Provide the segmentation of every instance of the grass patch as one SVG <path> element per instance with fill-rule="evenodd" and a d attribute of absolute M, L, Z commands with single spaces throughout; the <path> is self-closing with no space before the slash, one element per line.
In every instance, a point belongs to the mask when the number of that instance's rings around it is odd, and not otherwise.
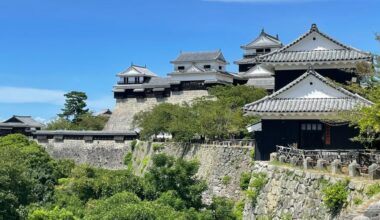
<path fill-rule="evenodd" d="M 380 191 L 380 184 L 376 183 L 376 184 L 369 185 L 365 190 L 365 194 L 370 198 L 375 195 L 379 193 Z"/>
<path fill-rule="evenodd" d="M 293 218 L 292 214 L 289 212 L 285 213 L 282 213 L 280 217 L 280 220 L 292 220 Z"/>
<path fill-rule="evenodd" d="M 159 143 L 153 143 L 153 151 L 156 151 L 154 152 L 162 150 L 164 148 L 163 144 Z"/>
<path fill-rule="evenodd" d="M 364 202 L 363 201 L 361 198 L 357 197 L 356 196 L 353 200 L 353 203 L 356 205 L 360 205 Z"/>
<path fill-rule="evenodd" d="M 228 185 L 230 183 L 231 179 L 231 177 L 227 175 L 222 178 L 222 182 L 224 185 Z"/>

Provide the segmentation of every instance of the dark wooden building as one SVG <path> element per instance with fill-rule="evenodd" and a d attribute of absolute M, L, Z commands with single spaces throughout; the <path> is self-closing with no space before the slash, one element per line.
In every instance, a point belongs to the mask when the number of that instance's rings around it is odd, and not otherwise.
<path fill-rule="evenodd" d="M 43 125 L 35 120 L 30 116 L 16 116 L 16 115 L 12 117 L 5 121 L 0 123 L 0 136 L 4 136 L 9 134 L 18 133 L 23 134 L 29 136 L 31 136 L 33 132 L 34 132 L 41 129 Z"/>
<path fill-rule="evenodd" d="M 357 130 L 346 123 L 332 123 L 330 119 L 340 112 L 349 111 L 362 106 L 367 106 L 372 104 L 371 102 L 358 95 L 336 86 L 334 83 L 313 70 L 309 70 L 284 87 L 272 94 L 262 99 L 247 105 L 243 108 L 246 114 L 250 115 L 261 116 L 260 126 L 255 125 L 254 133 L 256 141 L 256 160 L 268 160 L 270 153 L 276 151 L 276 145 L 289 146 L 305 149 L 338 149 L 363 148 L 358 142 L 352 142 L 350 139 L 358 134 Z"/>
<path fill-rule="evenodd" d="M 236 62 L 239 66 L 239 76 L 251 75 L 254 84 L 260 81 L 260 78 L 255 79 L 255 66 L 262 66 L 266 71 L 274 76 L 274 91 L 277 91 L 303 74 L 311 65 L 320 74 L 333 80 L 342 83 L 349 81 L 358 82 L 359 80 L 356 68 L 358 63 L 365 62 L 371 62 L 372 58 L 371 54 L 346 45 L 336 40 L 318 29 L 317 25 L 313 24 L 307 32 L 292 42 L 280 48 L 273 50 L 269 53 L 266 53 L 252 57 L 246 57 Z"/>

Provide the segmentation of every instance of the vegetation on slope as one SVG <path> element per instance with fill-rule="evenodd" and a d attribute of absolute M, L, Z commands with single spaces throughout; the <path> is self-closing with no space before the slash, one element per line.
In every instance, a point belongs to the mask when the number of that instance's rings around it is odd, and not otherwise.
<path fill-rule="evenodd" d="M 253 87 L 240 85 L 238 86 L 215 86 L 209 90 L 210 95 L 216 97 L 216 100 L 211 100 L 207 98 L 200 98 L 193 101 L 192 105 L 186 104 L 180 105 L 165 103 L 155 106 L 152 110 L 143 112 L 135 116 L 134 121 L 135 126 L 142 129 L 140 135 L 143 138 L 148 139 L 155 135 L 162 133 L 169 133 L 173 135 L 174 140 L 182 142 L 187 142 L 196 138 L 201 139 L 218 139 L 242 137 L 247 135 L 246 126 L 251 123 L 255 122 L 257 118 L 243 116 L 242 108 L 244 104 L 252 102 L 265 96 L 266 92 L 262 89 L 258 89 Z"/>
<path fill-rule="evenodd" d="M 135 176 L 129 169 L 121 170 L 109 170 L 91 167 L 86 165 L 76 165 L 72 162 L 67 160 L 59 161 L 51 159 L 43 148 L 21 135 L 16 134 L 0 138 L 0 219 L 20 219 L 45 220 L 97 219 L 211 219 L 236 219 L 241 213 L 237 211 L 233 202 L 224 198 L 214 198 L 212 205 L 202 204 L 201 195 L 207 188 L 206 183 L 195 176 L 200 164 L 196 161 L 186 161 L 182 159 L 178 159 L 162 154 L 157 154 L 152 157 L 152 164 L 144 177 Z"/>

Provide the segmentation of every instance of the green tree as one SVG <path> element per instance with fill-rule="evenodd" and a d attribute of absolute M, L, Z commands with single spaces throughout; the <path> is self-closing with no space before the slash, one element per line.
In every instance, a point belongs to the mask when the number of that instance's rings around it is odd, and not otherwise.
<path fill-rule="evenodd" d="M 90 111 L 86 108 L 87 104 L 86 105 L 87 95 L 83 92 L 76 91 L 72 91 L 70 92 L 65 94 L 64 96 L 66 97 L 66 101 L 62 110 L 62 112 L 59 116 L 67 120 L 69 120 L 73 122 L 77 122 L 78 121 L 80 116 Z"/>
<path fill-rule="evenodd" d="M 203 207 L 202 199 L 202 193 L 207 189 L 207 185 L 203 180 L 199 180 L 195 175 L 197 173 L 199 166 L 199 162 L 193 160 L 191 161 L 186 161 L 180 158 L 176 159 L 174 157 L 168 156 L 164 154 L 157 154 L 152 157 L 153 165 L 149 169 L 145 176 L 145 177 L 155 188 L 158 194 L 160 194 L 171 190 L 175 191 L 178 196 L 181 200 L 185 202 L 185 206 L 188 208 L 192 207 L 198 210 Z"/>
<path fill-rule="evenodd" d="M 52 210 L 49 210 L 42 208 L 37 209 L 30 213 L 28 217 L 29 220 L 76 220 L 80 218 L 75 217 L 73 213 L 63 208 L 64 209 L 60 209 L 57 207 Z"/>
<path fill-rule="evenodd" d="M 64 118 L 58 118 L 55 120 L 47 124 L 47 130 L 102 130 L 107 122 L 109 118 L 106 116 L 94 116 L 92 112 L 88 112 L 78 116 L 77 120 L 72 122 L 72 121 L 67 120 Z"/>
<path fill-rule="evenodd" d="M 234 209 L 235 203 L 232 201 L 226 198 L 222 197 L 214 197 L 213 200 L 212 204 L 210 206 L 210 210 L 211 208 L 214 218 L 214 219 L 223 220 L 235 220 L 236 218 L 234 211 Z"/>
<path fill-rule="evenodd" d="M 53 161 L 43 148 L 24 136 L 19 134 L 13 134 L 0 138 L 0 215 L 5 219 L 18 219 L 23 214 L 16 211 L 21 207 L 33 203 L 44 204 L 53 200 L 54 186 L 57 182 L 58 174 L 55 169 L 57 164 Z"/>

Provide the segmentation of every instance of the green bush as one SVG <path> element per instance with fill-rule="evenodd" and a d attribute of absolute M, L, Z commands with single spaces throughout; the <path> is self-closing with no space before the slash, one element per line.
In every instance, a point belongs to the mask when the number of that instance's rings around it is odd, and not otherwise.
<path fill-rule="evenodd" d="M 280 220 L 292 220 L 293 218 L 292 214 L 288 212 L 286 213 L 282 213 L 280 217 Z"/>
<path fill-rule="evenodd" d="M 153 143 L 153 151 L 155 151 L 155 152 L 163 149 L 164 147 L 162 144 L 158 143 Z"/>
<path fill-rule="evenodd" d="M 376 184 L 369 185 L 365 190 L 365 194 L 369 197 L 371 197 L 379 193 L 380 193 L 380 184 L 376 183 Z"/>
<path fill-rule="evenodd" d="M 134 151 L 137 144 L 137 140 L 133 140 L 131 143 L 131 150 Z"/>
<path fill-rule="evenodd" d="M 235 203 L 234 211 L 234 214 L 236 218 L 236 220 L 242 220 L 243 218 L 243 213 L 245 204 L 244 200 L 241 200 Z"/>
<path fill-rule="evenodd" d="M 47 210 L 42 208 L 34 210 L 34 211 L 29 214 L 28 219 L 31 220 L 77 220 L 80 218 L 75 217 L 73 213 L 63 208 L 64 209 L 58 209 L 60 208 L 56 207 L 52 210 Z"/>
<path fill-rule="evenodd" d="M 227 175 L 222 178 L 222 182 L 224 185 L 228 185 L 230 183 L 231 179 L 231 177 Z"/>
<path fill-rule="evenodd" d="M 326 207 L 332 211 L 334 212 L 340 210 L 347 202 L 347 198 L 349 193 L 348 189 L 348 185 L 349 181 L 347 180 L 343 180 L 345 181 L 339 181 L 333 184 L 329 184 L 325 185 L 322 189 L 323 197 L 323 201 Z"/>
<path fill-rule="evenodd" d="M 247 190 L 246 195 L 247 193 L 247 197 L 251 200 L 252 204 L 256 204 L 258 195 L 261 190 L 265 185 L 267 182 L 266 174 L 261 172 L 257 173 L 253 173 L 252 176 L 252 180 L 250 184 L 249 185 L 251 188 Z"/>
<path fill-rule="evenodd" d="M 234 214 L 234 203 L 233 201 L 223 197 L 214 197 L 213 200 L 212 204 L 210 205 L 210 209 L 211 209 L 213 213 L 214 219 L 221 220 L 232 220 L 236 219 L 236 218 Z"/>
<path fill-rule="evenodd" d="M 253 147 L 250 151 L 250 156 L 252 160 L 253 162 L 255 158 L 255 150 Z"/>
<path fill-rule="evenodd" d="M 357 197 L 356 196 L 353 200 L 353 202 L 355 205 L 359 205 L 363 203 L 363 200 L 361 198 Z"/>
<path fill-rule="evenodd" d="M 247 190 L 249 186 L 249 184 L 251 177 L 251 173 L 249 172 L 242 172 L 240 178 L 240 188 L 243 190 Z"/>

